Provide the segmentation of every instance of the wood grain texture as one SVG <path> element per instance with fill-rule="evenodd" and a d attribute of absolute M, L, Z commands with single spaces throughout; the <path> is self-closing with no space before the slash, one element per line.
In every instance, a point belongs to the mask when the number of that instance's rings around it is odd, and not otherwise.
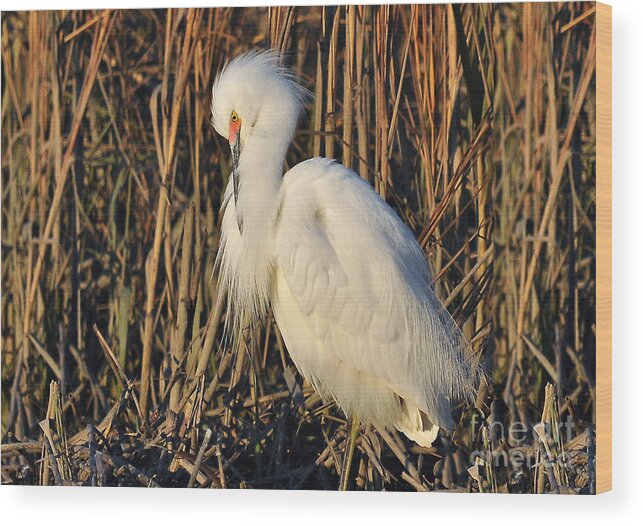
<path fill-rule="evenodd" d="M 611 240 L 612 220 L 611 204 L 612 200 L 612 70 L 612 7 L 597 2 L 596 20 L 597 50 L 596 79 L 597 85 L 596 108 L 597 130 L 597 212 L 596 216 L 597 244 L 596 248 L 597 260 L 597 298 L 596 321 L 597 354 L 596 359 L 596 391 L 597 395 L 596 418 L 596 492 L 600 493 L 611 490 L 612 486 L 612 295 L 611 287 L 612 277 L 612 244 Z"/>

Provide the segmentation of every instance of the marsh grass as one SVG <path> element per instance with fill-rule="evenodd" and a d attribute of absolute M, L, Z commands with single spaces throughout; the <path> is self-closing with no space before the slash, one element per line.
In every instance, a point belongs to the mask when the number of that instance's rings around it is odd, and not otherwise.
<path fill-rule="evenodd" d="M 492 382 L 482 386 L 475 407 L 456 409 L 457 433 L 431 449 L 421 449 L 395 434 L 367 430 L 359 442 L 354 486 L 365 489 L 566 492 L 593 492 L 595 261 L 595 44 L 593 3 L 187 9 L 147 11 L 47 11 L 2 14 L 2 483 L 335 489 L 345 440 L 345 416 L 321 400 L 296 372 L 272 319 L 236 349 L 220 341 L 224 313 L 211 274 L 219 229 L 218 210 L 229 169 L 228 149 L 209 126 L 209 94 L 214 77 L 229 58 L 253 47 L 279 49 L 314 96 L 286 161 L 289 166 L 315 154 L 338 158 L 374 186 L 415 232 L 433 268 L 436 290 L 472 343 L 472 353 L 486 365 Z M 519 423 L 535 433 L 523 441 L 497 432 L 496 422 L 508 429 Z M 534 467 L 492 459 L 519 451 Z M 573 433 L 565 438 L 559 424 L 571 418 Z"/>

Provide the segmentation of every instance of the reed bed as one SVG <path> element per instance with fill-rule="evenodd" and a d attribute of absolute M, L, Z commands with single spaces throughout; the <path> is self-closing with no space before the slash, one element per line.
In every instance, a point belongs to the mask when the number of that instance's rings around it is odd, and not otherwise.
<path fill-rule="evenodd" d="M 279 49 L 314 96 L 288 155 L 288 167 L 315 154 L 337 158 L 371 183 L 415 232 L 434 271 L 436 291 L 462 328 L 489 374 L 474 407 L 459 407 L 457 432 L 425 450 L 397 435 L 366 429 L 359 443 L 352 486 L 357 489 L 593 493 L 595 310 L 595 52 L 594 3 L 571 2 L 546 4 L 441 5 L 8 12 L 2 13 L 2 483 L 26 484 L 335 489 L 347 432 L 344 414 L 322 401 L 296 372 L 273 320 L 247 337 L 239 349 L 220 340 L 225 315 L 211 273 L 219 235 L 219 207 L 229 171 L 229 151 L 209 125 L 210 90 L 216 74 L 229 58 L 254 47 Z"/>

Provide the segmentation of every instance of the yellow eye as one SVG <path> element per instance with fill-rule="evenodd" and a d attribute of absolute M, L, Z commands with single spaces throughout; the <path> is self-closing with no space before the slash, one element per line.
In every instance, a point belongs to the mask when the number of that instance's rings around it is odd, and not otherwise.
<path fill-rule="evenodd" d="M 237 113 L 234 110 L 231 114 L 230 121 L 231 123 L 235 123 L 237 122 L 239 118 Z"/>

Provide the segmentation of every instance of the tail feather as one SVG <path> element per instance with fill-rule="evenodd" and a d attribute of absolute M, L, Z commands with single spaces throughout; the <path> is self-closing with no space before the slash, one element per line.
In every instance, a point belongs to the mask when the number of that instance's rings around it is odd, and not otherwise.
<path fill-rule="evenodd" d="M 431 447 L 438 435 L 439 425 L 432 423 L 424 412 L 419 409 L 405 400 L 402 400 L 402 414 L 395 426 L 397 429 L 419 445 L 425 447 Z"/>

